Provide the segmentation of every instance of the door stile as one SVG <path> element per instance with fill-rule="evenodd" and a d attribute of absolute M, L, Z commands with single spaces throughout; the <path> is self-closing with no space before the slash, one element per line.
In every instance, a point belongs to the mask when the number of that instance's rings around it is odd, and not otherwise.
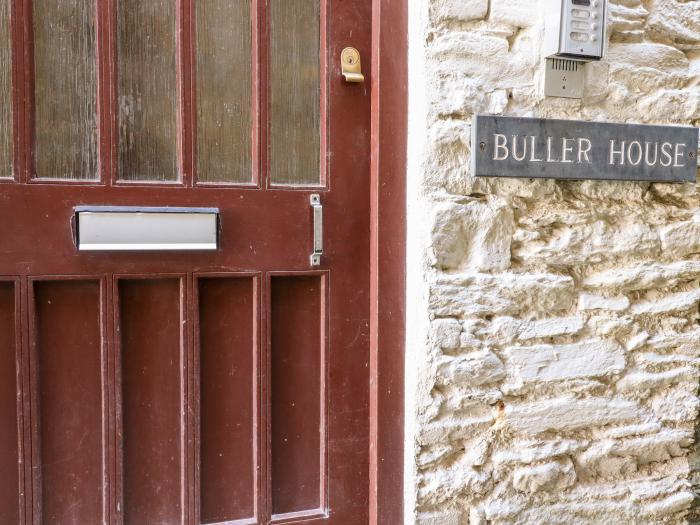
<path fill-rule="evenodd" d="M 104 322 L 103 329 L 105 360 L 104 359 L 106 405 L 104 413 L 106 418 L 106 478 L 106 506 L 105 519 L 108 524 L 116 524 L 120 515 L 118 511 L 119 495 L 117 479 L 118 472 L 117 461 L 117 406 L 116 354 L 116 333 L 115 326 L 117 311 L 114 292 L 114 278 L 111 274 L 103 277 L 103 316 Z"/>
<path fill-rule="evenodd" d="M 190 371 L 189 363 L 191 344 L 190 329 L 191 321 L 189 315 L 191 292 L 189 285 L 191 274 L 180 275 L 179 281 L 180 285 L 180 351 L 179 355 L 180 363 L 180 457 L 181 524 L 188 524 L 190 507 L 188 482 L 190 478 L 189 461 L 191 457 L 189 453 L 188 414 L 189 377 Z"/>
<path fill-rule="evenodd" d="M 266 284 L 261 272 L 257 272 L 255 276 L 254 298 L 255 304 L 255 317 L 256 325 L 254 329 L 255 340 L 254 347 L 255 354 L 254 359 L 254 386 L 255 420 L 253 425 L 255 438 L 254 443 L 254 451 L 257 467 L 255 473 L 256 479 L 255 524 L 267 523 L 266 508 L 269 493 L 265 474 L 268 468 L 266 452 L 266 430 L 267 423 L 265 407 L 265 395 L 263 391 L 264 379 L 264 356 L 267 355 L 263 334 L 264 327 L 266 326 L 263 288 Z"/>
<path fill-rule="evenodd" d="M 23 331 L 24 317 L 22 283 L 21 278 L 10 278 L 3 281 L 12 282 L 14 291 L 15 366 L 15 374 L 17 442 L 18 450 L 17 464 L 19 493 L 16 495 L 18 500 L 20 525 L 27 522 L 27 491 L 26 487 L 28 474 L 27 457 L 28 446 L 26 442 L 27 436 L 27 415 L 28 409 L 26 405 L 28 398 L 25 394 L 25 378 L 27 374 L 25 369 L 26 365 Z"/>
<path fill-rule="evenodd" d="M 24 276 L 19 279 L 20 291 L 20 301 L 21 305 L 20 314 L 21 331 L 18 335 L 21 340 L 21 359 L 22 363 L 21 372 L 22 379 L 21 383 L 22 395 L 22 416 L 21 420 L 22 430 L 22 473 L 24 492 L 24 524 L 34 523 L 34 504 L 32 468 L 32 438 L 31 373 L 29 355 L 30 351 L 29 336 L 29 313 L 28 278 Z"/>
<path fill-rule="evenodd" d="M 29 367 L 28 384 L 30 415 L 30 431 L 29 435 L 30 443 L 29 449 L 31 457 L 29 463 L 31 476 L 30 481 L 32 489 L 31 503 L 33 523 L 39 525 L 43 522 L 41 503 L 42 497 L 42 475 L 40 450 L 40 431 L 38 375 L 38 358 L 35 298 L 32 278 L 28 278 L 25 284 L 27 292 L 27 340 L 28 349 L 27 356 Z"/>
<path fill-rule="evenodd" d="M 112 466 L 111 457 L 112 443 L 110 406 L 111 394 L 110 374 L 111 366 L 109 362 L 110 354 L 108 337 L 110 333 L 108 325 L 110 306 L 108 294 L 109 286 L 109 276 L 105 275 L 99 277 L 100 303 L 99 317 L 101 338 L 100 353 L 100 368 L 101 392 L 102 438 L 101 442 L 102 458 L 102 523 L 106 525 L 110 524 L 111 506 L 111 492 Z"/>
<path fill-rule="evenodd" d="M 195 86 L 194 49 L 195 33 L 194 6 L 192 0 L 179 0 L 177 12 L 177 66 L 178 102 L 177 119 L 178 153 L 179 170 L 182 175 L 182 184 L 186 187 L 192 187 L 194 179 L 196 119 L 194 90 Z"/>
<path fill-rule="evenodd" d="M 262 444 L 260 456 L 261 463 L 259 471 L 261 472 L 261 496 L 258 500 L 260 504 L 258 518 L 260 523 L 266 525 L 270 523 L 272 515 L 272 501 L 271 442 L 271 404 L 270 400 L 271 386 L 271 323 L 270 308 L 271 286 L 269 274 L 265 272 L 260 284 L 261 297 L 260 308 L 260 367 L 260 403 L 261 410 L 260 443 Z"/>
<path fill-rule="evenodd" d="M 114 469 L 112 494 L 113 500 L 111 524 L 122 525 L 124 513 L 124 480 L 123 457 L 123 441 L 122 380 L 121 329 L 120 297 L 118 288 L 119 280 L 118 276 L 112 274 L 111 279 L 112 329 L 110 333 L 113 372 L 112 377 L 112 397 L 113 401 L 112 408 L 114 412 L 113 423 L 115 431 L 112 435 L 113 443 L 113 469 Z"/>
<path fill-rule="evenodd" d="M 190 292 L 191 302 L 188 306 L 188 325 L 192 351 L 188 353 L 190 371 L 188 378 L 190 389 L 187 397 L 188 437 L 188 448 L 189 458 L 187 475 L 194 483 L 188 483 L 190 512 L 188 524 L 200 524 L 200 471 L 199 467 L 200 421 L 199 348 L 199 308 L 198 277 L 194 274 L 188 274 L 187 285 Z"/>

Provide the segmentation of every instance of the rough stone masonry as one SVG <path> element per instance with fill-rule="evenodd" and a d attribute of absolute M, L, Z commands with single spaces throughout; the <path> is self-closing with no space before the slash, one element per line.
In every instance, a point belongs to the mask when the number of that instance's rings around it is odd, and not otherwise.
<path fill-rule="evenodd" d="M 587 85 L 583 100 L 544 98 L 541 86 L 544 62 L 541 50 L 545 12 L 537 0 L 409 0 L 410 20 L 407 382 L 406 523 L 423 525 L 700 524 L 700 511 L 695 508 L 700 482 L 700 447 L 697 443 L 700 363 L 700 196 L 697 185 L 500 179 L 476 179 L 469 173 L 471 117 L 476 113 L 599 121 L 700 125 L 700 0 L 614 0 L 609 7 L 609 45 L 603 61 L 586 66 Z"/>

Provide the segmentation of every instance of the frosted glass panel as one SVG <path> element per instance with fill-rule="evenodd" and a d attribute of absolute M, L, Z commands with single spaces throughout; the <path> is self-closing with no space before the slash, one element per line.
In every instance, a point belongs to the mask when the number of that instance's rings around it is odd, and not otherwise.
<path fill-rule="evenodd" d="M 270 118 L 270 177 L 273 184 L 308 185 L 320 184 L 320 67 L 320 0 L 271 0 L 270 7 Z"/>
<path fill-rule="evenodd" d="M 35 176 L 40 178 L 81 180 L 97 178 L 96 50 L 95 23 L 95 0 L 40 0 L 33 3 L 35 94 Z"/>
<path fill-rule="evenodd" d="M 243 183 L 252 181 L 251 156 L 251 27 L 250 0 L 205 0 L 196 3 L 196 20 L 197 114 L 198 118 L 197 135 L 198 180 L 202 182 L 218 182 Z"/>
<path fill-rule="evenodd" d="M 11 87 L 11 65 L 10 12 L 10 0 L 0 0 L 0 178 L 12 178 L 12 110 Z"/>
<path fill-rule="evenodd" d="M 176 129 L 177 101 L 176 56 L 176 10 L 178 2 L 174 0 L 118 0 L 118 65 L 119 119 L 119 176 L 120 180 L 163 181 L 178 181 L 177 164 L 177 133 Z"/>

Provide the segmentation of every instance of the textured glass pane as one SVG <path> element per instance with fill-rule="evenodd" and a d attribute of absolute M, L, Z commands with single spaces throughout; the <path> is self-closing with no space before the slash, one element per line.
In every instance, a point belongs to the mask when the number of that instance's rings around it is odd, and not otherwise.
<path fill-rule="evenodd" d="M 81 180 L 97 178 L 96 56 L 95 19 L 95 0 L 39 0 L 34 2 L 33 11 L 35 85 L 35 164 L 36 176 L 41 178 Z"/>
<path fill-rule="evenodd" d="M 319 131 L 320 117 L 320 76 L 319 72 L 320 12 L 319 0 L 272 0 L 270 7 L 271 26 L 270 73 L 271 120 L 270 125 L 270 176 L 273 184 L 307 185 L 320 183 L 319 157 L 320 139 Z"/>
<path fill-rule="evenodd" d="M 11 87 L 11 52 L 9 15 L 10 17 L 10 0 L 0 0 L 0 178 L 7 178 L 12 177 L 12 110 Z"/>
<path fill-rule="evenodd" d="M 252 182 L 251 161 L 251 39 L 250 0 L 205 0 L 196 2 L 197 37 L 196 42 L 198 128 L 197 132 L 198 160 L 198 180 L 204 182 Z"/>
<path fill-rule="evenodd" d="M 176 7 L 178 2 L 174 0 L 118 0 L 118 79 L 119 105 L 119 179 L 124 180 L 169 181 L 177 180 L 177 140 L 176 123 L 177 101 L 176 62 Z"/>

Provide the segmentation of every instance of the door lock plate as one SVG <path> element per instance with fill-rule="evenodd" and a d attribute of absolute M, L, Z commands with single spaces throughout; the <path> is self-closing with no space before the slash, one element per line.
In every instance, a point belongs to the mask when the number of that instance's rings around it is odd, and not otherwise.
<path fill-rule="evenodd" d="M 310 257 L 310 262 L 311 266 L 319 266 L 321 263 L 321 257 L 323 253 L 323 208 L 321 203 L 319 194 L 312 194 L 310 197 L 310 204 L 312 209 L 313 219 L 313 251 Z"/>
<path fill-rule="evenodd" d="M 342 74 L 346 81 L 350 83 L 361 83 L 365 81 L 361 68 L 361 57 L 359 51 L 355 48 L 351 47 L 347 47 L 341 51 L 341 64 Z"/>

